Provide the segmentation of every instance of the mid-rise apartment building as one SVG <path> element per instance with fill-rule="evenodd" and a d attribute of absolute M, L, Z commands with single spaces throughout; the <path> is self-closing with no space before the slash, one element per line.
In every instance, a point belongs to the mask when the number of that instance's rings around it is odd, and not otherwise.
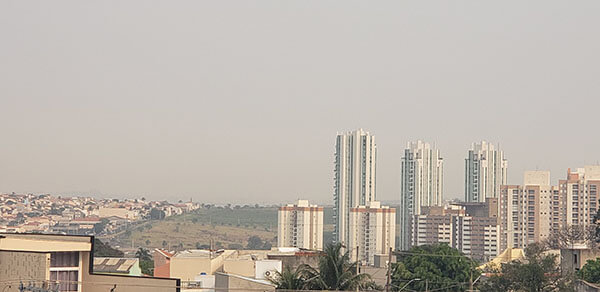
<path fill-rule="evenodd" d="M 487 261 L 496 256 L 500 253 L 499 243 L 500 231 L 497 214 L 498 207 L 496 198 L 488 198 L 485 203 L 458 203 L 449 205 L 442 207 L 432 207 L 424 208 L 421 214 L 415 216 L 412 230 L 414 234 L 413 239 L 413 245 L 422 245 L 429 244 L 444 243 L 459 250 L 467 256 L 477 260 Z"/>
<path fill-rule="evenodd" d="M 377 150 L 375 142 L 376 137 L 361 129 L 352 132 L 344 133 L 338 133 L 336 140 L 335 150 L 334 175 L 334 216 L 335 225 L 334 234 L 334 239 L 338 242 L 346 244 L 349 242 L 349 232 L 350 209 L 363 205 L 369 205 L 371 201 L 376 200 L 376 166 Z"/>
<path fill-rule="evenodd" d="M 350 222 L 349 226 L 350 238 L 348 249 L 351 250 L 351 257 L 353 261 L 357 260 L 356 248 L 358 250 L 358 260 L 368 265 L 373 265 L 375 262 L 375 255 L 388 253 L 390 248 L 395 248 L 396 213 L 395 209 L 388 206 L 381 206 L 380 202 L 375 201 L 366 206 L 359 206 L 350 210 Z"/>
<path fill-rule="evenodd" d="M 468 152 L 468 156 L 465 160 L 465 202 L 485 202 L 485 198 L 498 198 L 500 195 L 500 187 L 507 184 L 507 173 L 508 163 L 504 156 L 504 152 L 499 149 L 496 149 L 494 145 L 483 140 L 481 143 L 474 143 Z"/>
<path fill-rule="evenodd" d="M 566 180 L 559 180 L 559 196 L 564 200 L 565 212 L 565 222 L 568 224 L 586 226 L 593 223 L 593 218 L 597 211 L 599 198 L 598 191 L 600 188 L 600 166 L 586 166 L 583 168 L 579 168 L 575 171 L 568 170 Z"/>
<path fill-rule="evenodd" d="M 559 181 L 558 186 L 551 186 L 550 181 L 550 173 L 546 171 L 525 171 L 523 185 L 505 185 L 501 187 L 500 205 L 501 239 L 501 248 L 525 248 L 528 244 L 545 240 L 563 227 L 575 225 L 586 227 L 592 223 L 598 208 L 598 188 L 600 188 L 600 166 L 586 166 L 575 171 L 568 170 L 566 179 Z"/>
<path fill-rule="evenodd" d="M 307 200 L 299 200 L 294 204 L 290 204 L 280 207 L 278 211 L 278 247 L 294 247 L 315 250 L 322 250 L 323 246 L 323 208 L 316 205 L 310 205 Z"/>
<path fill-rule="evenodd" d="M 505 185 L 501 187 L 500 206 L 500 212 L 502 236 L 501 241 L 501 248 L 525 248 L 529 243 L 538 242 L 544 240 L 550 236 L 553 230 L 553 222 L 557 222 L 558 218 L 553 215 L 561 215 L 558 209 L 555 213 L 553 208 L 559 208 L 560 200 L 558 200 L 558 190 L 550 185 L 550 175 L 549 171 L 526 171 L 524 174 L 523 185 Z"/>
<path fill-rule="evenodd" d="M 407 250 L 411 247 L 412 237 L 411 229 L 413 216 L 421 214 L 421 208 L 425 207 L 442 205 L 443 191 L 443 158 L 441 158 L 439 150 L 429 144 L 422 141 L 408 143 L 407 147 L 402 158 L 400 207 L 399 209 L 400 223 L 399 248 L 403 250 Z"/>

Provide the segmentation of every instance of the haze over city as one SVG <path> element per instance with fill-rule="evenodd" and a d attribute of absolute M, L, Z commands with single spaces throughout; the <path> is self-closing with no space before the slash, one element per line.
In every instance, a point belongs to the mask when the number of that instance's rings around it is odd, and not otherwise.
<path fill-rule="evenodd" d="M 421 139 L 437 145 L 444 160 L 444 199 L 464 198 L 464 161 L 471 143 L 486 140 L 500 145 L 508 161 L 508 184 L 521 184 L 524 170 L 551 170 L 552 182 L 565 177 L 567 168 L 599 163 L 600 140 L 595 132 L 598 121 L 600 61 L 598 2 L 531 1 L 473 2 L 380 2 L 376 5 L 351 0 L 340 6 L 329 2 L 199 2 L 191 1 L 152 3 L 141 1 L 107 1 L 84 5 L 76 1 L 43 2 L 5 1 L 0 4 L 0 81 L 0 192 L 21 192 L 92 195 L 102 197 L 133 197 L 227 203 L 280 203 L 302 198 L 319 203 L 332 204 L 335 133 L 363 128 L 377 137 L 377 199 L 400 200 L 400 161 L 407 142 Z"/>

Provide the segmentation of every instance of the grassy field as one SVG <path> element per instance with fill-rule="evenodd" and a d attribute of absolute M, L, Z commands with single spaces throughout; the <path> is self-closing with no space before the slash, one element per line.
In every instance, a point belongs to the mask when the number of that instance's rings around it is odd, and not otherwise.
<path fill-rule="evenodd" d="M 236 246 L 246 246 L 250 236 L 257 236 L 275 246 L 277 233 L 277 207 L 245 207 L 237 208 L 213 207 L 199 209 L 194 212 L 170 217 L 164 220 L 152 221 L 144 226 L 135 227 L 114 239 L 110 244 L 125 249 L 143 247 L 151 249 L 166 247 L 171 250 L 192 249 L 197 246 L 210 244 L 211 238 L 216 248 L 230 248 Z M 333 225 L 331 208 L 324 208 L 324 243 L 332 240 Z"/>

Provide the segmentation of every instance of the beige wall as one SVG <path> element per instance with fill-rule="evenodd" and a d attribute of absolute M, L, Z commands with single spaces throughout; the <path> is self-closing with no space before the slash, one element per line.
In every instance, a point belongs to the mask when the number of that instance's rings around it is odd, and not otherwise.
<path fill-rule="evenodd" d="M 223 271 L 226 273 L 239 275 L 249 277 L 255 277 L 255 265 L 254 261 L 250 260 L 224 260 Z"/>
<path fill-rule="evenodd" d="M 42 281 L 49 280 L 49 265 L 50 261 L 49 254 L 45 253 L 32 253 L 24 252 L 0 251 L 0 291 L 5 292 L 14 292 L 18 291 L 19 280 L 23 280 L 26 285 L 29 280 L 34 281 Z"/>
<path fill-rule="evenodd" d="M 194 258 L 172 257 L 170 264 L 170 277 L 174 278 L 178 278 L 184 281 L 190 281 L 194 280 L 195 276 L 203 272 L 211 275 L 211 264 L 209 258 Z"/>

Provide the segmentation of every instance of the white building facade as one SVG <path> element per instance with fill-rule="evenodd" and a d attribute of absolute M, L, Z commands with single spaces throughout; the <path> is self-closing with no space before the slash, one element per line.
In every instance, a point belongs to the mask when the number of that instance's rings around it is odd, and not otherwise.
<path fill-rule="evenodd" d="M 278 209 L 278 247 L 290 247 L 303 248 L 313 250 L 323 250 L 323 208 L 316 205 L 310 205 L 307 200 L 299 200 L 294 204 L 289 204 Z"/>
<path fill-rule="evenodd" d="M 395 248 L 396 213 L 395 209 L 388 206 L 381 206 L 380 202 L 375 201 L 366 206 L 359 206 L 350 210 L 350 223 L 349 227 L 350 237 L 348 247 L 351 252 L 351 257 L 352 261 L 356 261 L 357 254 L 356 249 L 358 249 L 358 258 L 363 264 L 374 265 L 375 255 L 388 253 L 390 248 Z"/>
<path fill-rule="evenodd" d="M 364 130 L 360 129 L 353 132 L 338 134 L 336 139 L 335 152 L 334 183 L 334 218 L 335 224 L 334 235 L 334 239 L 339 242 L 346 244 L 349 242 L 349 233 L 350 209 L 363 205 L 367 205 L 376 199 L 376 166 L 377 150 L 374 137 Z"/>
<path fill-rule="evenodd" d="M 400 224 L 399 248 L 403 250 L 407 250 L 411 247 L 412 237 L 413 233 L 411 229 L 413 216 L 421 214 L 421 207 L 428 206 L 441 206 L 443 195 L 443 158 L 441 158 L 439 150 L 429 144 L 422 141 L 408 143 L 402 159 L 400 210 L 399 208 Z"/>
<path fill-rule="evenodd" d="M 503 150 L 496 149 L 494 145 L 483 140 L 481 143 L 474 143 L 468 152 L 468 156 L 465 160 L 465 202 L 485 202 L 485 198 L 499 198 L 500 194 L 500 187 L 507 184 L 507 171 L 508 163 L 504 156 Z"/>

